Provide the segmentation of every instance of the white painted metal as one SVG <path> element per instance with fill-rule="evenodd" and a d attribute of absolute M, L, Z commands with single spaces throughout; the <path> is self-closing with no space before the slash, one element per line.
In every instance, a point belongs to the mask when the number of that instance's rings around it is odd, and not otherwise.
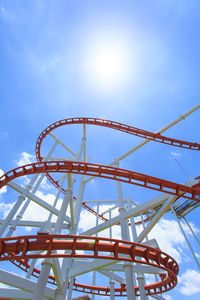
<path fill-rule="evenodd" d="M 0 235 L 3 235 L 10 226 L 7 236 L 12 236 L 18 226 L 40 227 L 40 232 L 52 232 L 56 234 L 63 233 L 96 236 L 105 229 L 109 229 L 109 235 L 111 239 L 113 235 L 113 226 L 120 223 L 121 235 L 122 240 L 130 241 L 130 230 L 132 234 L 133 241 L 142 242 L 148 245 L 157 246 L 156 241 L 148 241 L 147 235 L 166 211 L 168 211 L 171 205 L 176 198 L 166 194 L 158 196 L 153 199 L 131 208 L 131 203 L 135 204 L 132 200 L 128 198 L 124 200 L 122 194 L 122 184 L 117 181 L 117 189 L 118 199 L 108 200 L 88 200 L 83 198 L 86 185 L 93 177 L 80 176 L 77 199 L 73 203 L 72 192 L 73 187 L 76 182 L 75 175 L 65 174 L 57 180 L 61 185 L 55 197 L 54 204 L 52 205 L 43 200 L 35 194 L 41 183 L 45 175 L 34 175 L 30 182 L 25 188 L 15 182 L 10 182 L 9 186 L 20 194 L 17 201 L 5 220 L 0 220 Z M 164 272 L 158 268 L 138 264 L 124 263 L 117 261 L 101 259 L 88 260 L 86 259 L 63 259 L 62 262 L 58 259 L 51 259 L 47 258 L 42 262 L 42 266 L 38 281 L 29 280 L 37 260 L 33 259 L 30 267 L 25 278 L 0 270 L 0 282 L 16 287 L 19 290 L 7 289 L 0 289 L 0 297 L 4 297 L 7 290 L 7 295 L 11 298 L 39 300 L 37 299 L 46 299 L 65 300 L 67 294 L 67 300 L 72 299 L 73 289 L 73 280 L 80 275 L 90 272 L 94 272 L 93 285 L 96 281 L 96 276 L 103 276 L 109 279 L 110 291 L 110 299 L 115 299 L 114 287 L 115 283 L 126 283 L 127 291 L 127 299 L 132 300 L 136 299 L 147 300 L 144 287 L 145 281 L 144 274 L 160 274 Z M 60 139 L 51 132 L 50 136 L 56 141 L 49 152 L 43 159 L 48 160 L 56 160 L 54 159 L 69 160 L 86 161 L 86 126 L 84 123 L 83 128 L 83 135 L 79 149 L 77 154 L 73 151 Z M 96 226 L 83 232 L 79 232 L 79 224 L 83 199 L 85 203 L 93 203 L 97 205 Z M 22 220 L 23 216 L 32 200 L 49 212 L 48 218 L 45 222 Z M 176 124 L 200 107 L 200 105 L 198 105 L 157 132 L 162 133 Z M 146 140 L 116 159 L 110 165 L 118 166 L 119 161 L 120 161 L 150 141 Z M 101 203 L 113 205 L 100 214 L 103 215 L 108 214 L 108 221 L 100 223 L 99 218 Z M 59 143 L 72 157 L 63 156 L 51 156 Z M 68 181 L 68 185 L 62 203 L 61 209 L 57 209 L 57 204 L 61 194 L 61 190 L 64 185 L 66 177 Z M 57 285 L 55 289 L 47 287 L 47 281 L 51 269 L 55 277 Z M 135 217 L 141 216 L 143 228 L 141 233 L 137 235 L 135 224 Z M 153 210 L 158 211 L 149 222 L 144 224 L 143 215 Z M 139 284 L 140 297 L 136 297 L 134 293 L 134 284 Z M 117 217 L 112 217 L 112 211 L 119 209 L 119 213 Z M 185 220 L 195 238 L 199 242 L 189 223 Z M 197 183 L 194 179 L 189 182 L 191 186 Z M 162 296 L 157 295 L 152 297 L 161 300 Z M 67 209 L 70 205 L 70 216 L 67 215 Z M 182 231 L 184 231 L 178 219 L 177 220 Z M 56 217 L 56 221 L 52 222 L 52 217 Z M 130 228 L 128 225 L 128 220 L 131 224 Z M 119 276 L 116 272 L 121 272 Z M 189 242 L 186 237 L 187 244 Z M 69 280 L 69 288 L 67 288 Z"/>
<path fill-rule="evenodd" d="M 183 228 L 180 221 L 175 212 L 173 208 L 173 206 L 171 206 L 171 209 L 176 219 L 180 229 L 184 237 L 189 248 L 194 259 L 199 270 L 200 270 L 200 264 L 196 256 L 195 252 L 194 252 L 192 247 Z"/>
<path fill-rule="evenodd" d="M 114 300 L 115 298 L 114 285 L 115 284 L 114 281 L 110 281 L 109 283 L 110 287 L 110 300 Z"/>
<path fill-rule="evenodd" d="M 200 247 L 200 242 L 197 236 L 192 228 L 192 227 L 189 223 L 185 217 L 183 217 L 183 218 L 191 232 L 195 239 L 199 245 Z"/>

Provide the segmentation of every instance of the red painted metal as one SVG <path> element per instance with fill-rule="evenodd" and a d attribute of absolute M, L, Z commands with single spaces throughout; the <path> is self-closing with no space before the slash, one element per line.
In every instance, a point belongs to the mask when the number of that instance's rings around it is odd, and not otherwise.
<path fill-rule="evenodd" d="M 49 257 L 53 258 L 57 257 L 80 258 L 105 259 L 118 260 L 126 262 L 130 262 L 139 263 L 143 265 L 149 265 L 163 270 L 161 281 L 144 286 L 147 295 L 153 295 L 167 291 L 175 287 L 177 283 L 177 275 L 179 270 L 178 265 L 174 259 L 166 253 L 154 248 L 141 244 L 113 239 L 83 236 L 60 235 L 39 234 L 35 236 L 26 236 L 3 238 L 0 239 L 0 261 L 19 261 L 22 265 L 26 264 L 26 271 L 28 270 L 27 261 L 28 259 L 39 258 L 45 258 Z M 100 287 L 81 284 L 74 282 L 74 290 L 80 291 L 82 292 L 108 296 L 110 292 L 110 287 Z M 115 292 L 116 296 L 125 296 L 126 290 L 126 286 L 122 284 L 120 288 L 115 288 Z M 139 296 L 139 288 L 138 286 L 134 288 L 136 296 Z M 32 251 L 46 251 L 46 253 L 31 254 Z M 76 250 L 83 250 L 85 254 L 79 254 Z M 55 250 L 63 250 L 63 253 L 56 253 Z M 71 250 L 66 253 L 65 250 Z M 50 276 L 52 280 L 55 277 Z"/>
<path fill-rule="evenodd" d="M 84 174 L 123 182 L 151 189 L 173 195 L 179 197 L 179 196 L 197 201 L 196 196 L 200 196 L 200 187 L 190 187 L 180 184 L 158 178 L 148 175 L 143 174 L 128 170 L 107 166 L 95 164 L 81 162 L 65 161 L 46 161 L 48 162 L 34 163 L 30 164 L 19 167 L 12 170 L 6 173 L 0 177 L 0 188 L 1 188 L 10 182 L 10 181 L 22 176 L 31 174 L 52 172 L 53 173 L 57 172 L 66 173 Z"/>
<path fill-rule="evenodd" d="M 161 274 L 161 281 L 151 284 L 145 286 L 146 294 L 152 295 L 164 292 L 173 288 L 177 283 L 178 266 L 174 259 L 165 253 L 145 245 L 133 243 L 125 241 L 94 237 L 54 235 L 38 235 L 36 236 L 28 236 L 5 238 L 0 238 L 0 261 L 9 260 L 22 269 L 27 272 L 30 267 L 28 260 L 33 258 L 56 257 L 75 257 L 111 259 L 139 263 L 154 266 L 163 270 L 166 274 Z M 195 197 L 200 196 L 200 189 L 198 185 L 190 187 L 147 175 L 123 169 L 95 164 L 69 161 L 41 162 L 40 148 L 43 140 L 52 130 L 61 126 L 73 124 L 89 124 L 107 127 L 150 140 L 178 147 L 194 150 L 200 150 L 200 144 L 174 139 L 163 136 L 158 133 L 155 134 L 150 132 L 116 122 L 94 118 L 72 118 L 59 121 L 47 127 L 40 135 L 37 141 L 36 148 L 36 155 L 39 162 L 19 167 L 7 173 L 0 177 L 0 189 L 10 181 L 21 176 L 38 173 L 46 173 L 49 180 L 57 187 L 59 187 L 58 182 L 53 179 L 49 173 L 59 172 L 81 174 L 121 181 L 170 194 L 175 196 L 200 201 Z M 108 296 L 110 293 L 110 287 L 100 287 L 82 284 L 75 281 L 73 289 L 81 292 Z M 120 288 L 115 288 L 115 296 L 126 296 L 126 285 L 122 284 Z M 39 278 L 40 270 L 33 268 L 32 275 Z M 83 206 L 89 211 L 95 215 L 98 213 L 84 203 Z M 46 254 L 31 254 L 31 251 L 44 250 Z M 48 282 L 56 285 L 54 276 L 50 275 Z M 68 253 L 55 253 L 55 250 L 67 250 L 72 250 Z M 87 254 L 78 254 L 75 250 L 84 250 Z M 139 287 L 135 287 L 135 294 L 139 297 Z M 108 221 L 104 216 L 98 215 L 104 221 Z M 143 221 L 149 221 L 148 217 Z M 141 224 L 141 220 L 135 224 Z M 110 255 L 104 255 L 106 251 Z"/>
<path fill-rule="evenodd" d="M 134 127 L 117 122 L 96 118 L 77 117 L 75 118 L 70 118 L 61 120 L 54 123 L 50 125 L 42 132 L 38 138 L 36 144 L 36 149 L 35 149 L 37 161 L 42 162 L 41 151 L 41 146 L 42 142 L 47 135 L 56 128 L 68 125 L 77 124 L 87 124 L 101 126 L 113 129 L 144 138 L 150 140 L 157 142 L 163 143 L 169 145 L 188 149 L 195 150 L 200 150 L 200 143 L 195 143 L 184 141 L 163 136 L 159 133 L 154 133 L 144 130 L 139 129 Z M 55 180 L 53 178 L 48 172 L 46 175 L 49 180 L 54 186 L 58 188 L 60 187 L 59 183 Z M 87 205 L 82 204 L 82 206 L 96 216 L 96 212 L 92 208 Z M 98 217 L 104 221 L 107 221 L 102 215 Z M 134 223 L 139 226 L 142 222 L 141 221 Z M 145 222 L 149 220 L 149 217 L 143 221 Z M 65 193 L 65 189 L 62 189 L 62 192 Z"/>

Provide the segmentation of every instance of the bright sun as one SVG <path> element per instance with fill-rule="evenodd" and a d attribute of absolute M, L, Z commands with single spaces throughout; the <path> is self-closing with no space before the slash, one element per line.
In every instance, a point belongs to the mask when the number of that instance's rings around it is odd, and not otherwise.
<path fill-rule="evenodd" d="M 111 89 L 123 84 L 127 75 L 128 71 L 127 54 L 124 48 L 118 44 L 114 43 L 111 45 L 107 44 L 101 45 L 96 45 L 90 52 L 87 58 L 86 69 L 87 76 L 91 84 L 97 87 L 105 89 Z"/>

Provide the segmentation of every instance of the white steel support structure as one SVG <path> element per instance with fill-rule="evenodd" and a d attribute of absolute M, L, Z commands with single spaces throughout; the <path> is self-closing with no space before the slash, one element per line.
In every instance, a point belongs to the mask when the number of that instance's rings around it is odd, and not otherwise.
<path fill-rule="evenodd" d="M 117 255 L 112 259 L 112 252 L 107 259 L 99 259 L 96 252 L 96 256 L 88 258 L 84 257 L 85 250 L 69 249 L 64 250 L 65 257 L 61 259 L 55 256 L 61 250 L 52 250 L 53 257 L 46 257 L 41 262 L 36 258 L 28 260 L 29 266 L 22 268 L 22 264 L 16 262 L 17 266 L 26 271 L 24 277 L 12 274 L 6 270 L 0 270 L 0 281 L 17 289 L 7 289 L 7 295 L 5 287 L 0 289 L 0 298 L 5 297 L 36 300 L 40 299 L 71 300 L 77 291 L 90 294 L 91 299 L 99 299 L 101 295 L 106 295 L 110 300 L 118 299 L 116 290 L 121 288 L 122 295 L 118 298 L 124 297 L 130 300 L 138 299 L 147 300 L 151 298 L 162 299 L 162 295 L 158 293 L 147 296 L 145 274 L 154 274 L 156 283 L 164 273 L 158 266 L 148 265 L 141 263 L 126 261 L 128 254 L 123 254 L 124 262 L 117 258 L 118 253 L 117 247 L 120 242 L 124 245 L 130 241 L 157 248 L 158 246 L 155 240 L 149 240 L 148 234 L 167 211 L 172 210 L 191 250 L 193 256 L 199 268 L 199 263 L 179 221 L 172 205 L 178 197 L 170 194 L 162 193 L 158 196 L 141 204 L 135 205 L 131 198 L 122 198 L 126 191 L 122 192 L 123 184 L 117 180 L 116 185 L 117 199 L 96 199 L 95 194 L 92 200 L 85 197 L 88 184 L 95 176 L 82 173 L 78 176 L 69 172 L 57 175 L 53 174 L 51 183 L 58 188 L 53 187 L 55 196 L 52 204 L 48 198 L 42 198 L 38 192 L 42 187 L 42 181 L 46 175 L 45 171 L 33 176 L 25 187 L 14 180 L 8 183 L 9 188 L 17 193 L 17 200 L 5 219 L 0 221 L 0 237 L 12 237 L 18 231 L 28 227 L 37 230 L 38 238 L 44 235 L 71 235 L 81 237 L 88 236 L 96 238 L 95 242 L 90 242 L 92 247 L 98 245 L 100 238 L 104 236 L 107 229 L 106 237 L 112 239 L 117 231 L 121 238 L 115 243 Z M 59 160 L 65 162 L 69 161 L 86 163 L 86 124 L 83 124 L 83 131 L 80 144 L 77 151 L 72 150 L 52 129 L 48 134 L 49 141 L 53 142 L 49 152 L 42 155 L 43 161 L 52 161 Z M 32 201 L 48 213 L 44 220 L 24 220 L 24 214 L 30 209 Z M 149 142 L 150 138 L 145 140 L 111 162 L 110 165 L 119 168 L 119 162 L 124 159 Z M 85 209 L 95 216 L 95 221 L 85 230 L 80 229 L 80 221 Z M 193 108 L 157 132 L 162 133 L 184 119 L 200 107 L 198 104 Z M 90 283 L 86 282 L 87 290 L 77 284 L 80 275 L 85 275 L 86 279 L 89 272 L 94 272 Z M 107 288 L 97 293 L 99 277 Z M 199 182 L 191 178 L 185 185 L 192 187 Z M 184 217 L 186 223 L 199 245 L 199 241 L 190 225 Z M 80 257 L 68 257 L 71 252 L 76 253 L 81 252 Z M 48 254 L 48 250 L 35 251 L 36 256 L 39 252 Z M 106 209 L 102 210 L 102 205 L 108 205 Z M 141 229 L 138 233 L 137 228 L 138 223 Z M 72 248 L 77 246 L 75 242 Z"/>

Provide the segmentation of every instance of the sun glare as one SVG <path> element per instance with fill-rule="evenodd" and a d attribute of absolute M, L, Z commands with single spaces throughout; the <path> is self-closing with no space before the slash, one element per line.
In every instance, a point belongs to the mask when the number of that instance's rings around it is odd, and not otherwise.
<path fill-rule="evenodd" d="M 111 45 L 105 44 L 100 46 L 98 45 L 94 46 L 91 50 L 88 56 L 86 66 L 86 71 L 89 82 L 96 87 L 104 89 L 116 88 L 118 85 L 122 86 L 128 73 L 128 67 L 127 58 L 128 56 L 124 48 L 118 44 L 114 43 Z"/>

